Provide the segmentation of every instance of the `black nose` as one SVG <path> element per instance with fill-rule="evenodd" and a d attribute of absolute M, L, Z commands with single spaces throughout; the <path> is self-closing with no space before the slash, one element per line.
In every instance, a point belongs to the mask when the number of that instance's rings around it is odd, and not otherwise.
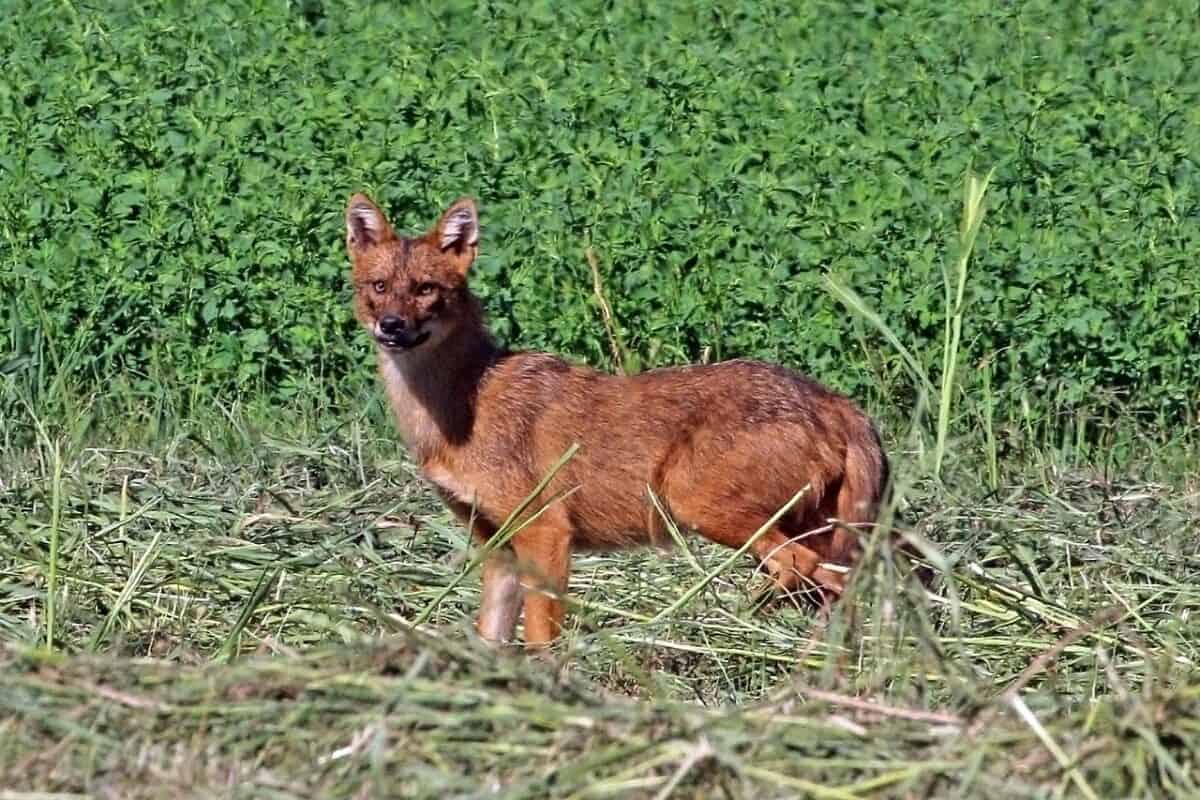
<path fill-rule="evenodd" d="M 393 315 L 383 316 L 379 321 L 380 332 L 391 337 L 402 332 L 406 329 L 407 325 L 406 321 L 401 317 Z"/>

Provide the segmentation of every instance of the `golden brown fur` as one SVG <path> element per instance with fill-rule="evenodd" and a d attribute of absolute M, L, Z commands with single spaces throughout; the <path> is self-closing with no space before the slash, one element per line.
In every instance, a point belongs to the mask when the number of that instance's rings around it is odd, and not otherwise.
<path fill-rule="evenodd" d="M 454 204 L 427 235 L 410 240 L 396 236 L 377 207 L 357 194 L 347 209 L 347 245 L 353 265 L 356 316 L 377 340 L 381 375 L 404 440 L 425 474 L 460 520 L 474 520 L 474 536 L 487 540 L 574 442 L 581 448 L 545 491 L 541 501 L 572 488 L 486 564 L 479 629 L 487 639 L 509 640 L 523 604 L 526 643 L 543 644 L 559 634 L 572 550 L 624 548 L 663 541 L 661 525 L 649 502 L 647 486 L 660 498 L 679 525 L 730 547 L 738 547 L 807 484 L 808 494 L 752 547 L 784 591 L 816 586 L 822 593 L 841 594 L 846 576 L 821 562 L 850 566 L 857 555 L 857 537 L 844 526 L 873 523 L 887 482 L 887 464 L 874 425 L 853 402 L 786 368 L 749 360 L 655 370 L 629 377 L 610 376 L 543 353 L 510 352 L 497 346 L 487 333 L 478 304 L 467 288 L 466 275 L 477 251 L 478 223 L 473 203 L 465 198 Z"/>

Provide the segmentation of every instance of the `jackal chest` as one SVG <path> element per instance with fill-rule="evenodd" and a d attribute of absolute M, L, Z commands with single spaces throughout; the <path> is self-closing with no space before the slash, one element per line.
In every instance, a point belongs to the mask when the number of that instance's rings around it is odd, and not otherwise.
<path fill-rule="evenodd" d="M 434 464 L 425 466 L 423 470 L 426 478 L 450 498 L 470 506 L 481 502 L 478 489 L 473 482 L 453 473 L 441 465 Z"/>

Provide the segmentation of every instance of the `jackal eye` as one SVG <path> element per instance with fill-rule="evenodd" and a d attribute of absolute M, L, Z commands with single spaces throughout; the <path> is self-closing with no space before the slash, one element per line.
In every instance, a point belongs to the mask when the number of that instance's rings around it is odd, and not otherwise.
<path fill-rule="evenodd" d="M 431 295 L 436 291 L 437 287 L 436 285 L 430 282 L 423 282 L 418 284 L 415 291 L 418 296 L 427 296 Z"/>
<path fill-rule="evenodd" d="M 382 295 L 386 290 L 386 281 L 378 280 L 374 281 L 372 285 L 375 292 Z"/>

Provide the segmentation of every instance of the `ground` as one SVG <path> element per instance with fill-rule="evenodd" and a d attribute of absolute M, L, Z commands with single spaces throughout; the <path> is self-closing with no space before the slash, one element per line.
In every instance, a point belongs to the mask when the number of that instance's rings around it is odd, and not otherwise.
<path fill-rule="evenodd" d="M 1197 680 L 1198 497 L 1196 467 L 1167 447 L 1115 478 L 1049 449 L 1005 466 L 998 490 L 987 490 L 966 447 L 938 480 L 922 468 L 921 454 L 896 446 L 900 527 L 938 549 L 941 571 L 925 593 L 884 546 L 869 554 L 851 593 L 827 622 L 786 604 L 763 610 L 752 602 L 763 582 L 748 559 L 731 565 L 674 612 L 662 613 L 714 571 L 730 552 L 690 538 L 687 551 L 586 555 L 577 561 L 568 634 L 549 660 L 487 649 L 469 627 L 480 593 L 465 535 L 436 502 L 393 441 L 358 426 L 293 442 L 234 427 L 222 438 L 175 437 L 142 449 L 34 445 L 5 449 L 0 546 L 0 785 L 11 790 L 121 797 L 541 796 L 914 797 L 1193 796 L 1200 781 L 1200 684 Z"/>

